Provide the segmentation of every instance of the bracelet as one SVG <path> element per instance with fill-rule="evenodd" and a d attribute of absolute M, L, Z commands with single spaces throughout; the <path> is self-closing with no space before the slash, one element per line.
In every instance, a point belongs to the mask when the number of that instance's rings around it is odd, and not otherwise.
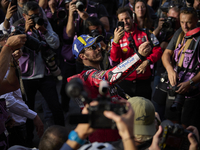
<path fill-rule="evenodd" d="M 129 139 L 134 139 L 134 136 L 132 136 L 130 137 L 125 139 L 121 139 L 124 141 L 131 140 Z"/>
<path fill-rule="evenodd" d="M 10 64 L 10 67 L 16 67 L 14 63 L 12 62 L 8 63 Z M 15 61 L 17 62 L 17 66 L 19 66 L 19 61 Z"/>
<path fill-rule="evenodd" d="M 112 41 L 117 44 L 120 43 L 114 40 Z"/>
<path fill-rule="evenodd" d="M 5 16 L 5 21 L 6 19 L 9 23 L 10 19 L 7 19 Z"/>
<path fill-rule="evenodd" d="M 6 45 L 3 45 L 9 48 L 13 51 L 14 51 L 12 47 L 8 45 L 4 44 Z"/>

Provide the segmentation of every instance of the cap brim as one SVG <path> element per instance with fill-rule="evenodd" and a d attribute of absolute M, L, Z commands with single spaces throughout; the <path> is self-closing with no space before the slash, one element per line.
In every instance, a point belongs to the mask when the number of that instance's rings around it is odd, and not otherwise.
<path fill-rule="evenodd" d="M 95 42 L 99 42 L 103 40 L 103 36 L 102 35 L 98 35 L 100 36 L 95 37 L 93 41 L 89 44 L 88 44 L 83 48 L 86 48 L 92 46 Z"/>
<path fill-rule="evenodd" d="M 148 135 L 153 136 L 156 132 L 155 123 L 154 123 L 150 125 L 135 125 L 134 123 L 134 134 L 137 135 Z"/>

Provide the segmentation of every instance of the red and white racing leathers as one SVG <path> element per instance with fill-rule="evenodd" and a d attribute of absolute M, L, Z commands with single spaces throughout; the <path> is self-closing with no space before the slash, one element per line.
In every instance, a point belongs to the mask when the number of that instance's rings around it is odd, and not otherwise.
<path fill-rule="evenodd" d="M 98 70 L 94 68 L 90 67 L 85 67 L 85 68 L 80 74 L 76 75 L 73 76 L 67 79 L 69 83 L 69 81 L 73 78 L 77 78 L 76 77 L 80 78 L 83 82 L 84 86 L 87 87 L 87 90 L 90 98 L 95 99 L 96 99 L 99 94 L 98 87 L 99 89 L 99 85 L 102 80 L 107 80 L 110 85 L 109 93 L 113 102 L 114 102 L 118 101 L 120 97 L 117 95 L 116 88 L 112 87 L 115 83 L 119 82 L 125 78 L 137 68 L 142 62 L 141 58 L 145 58 L 135 53 L 133 56 L 127 59 L 114 68 L 107 70 Z M 96 142 L 94 141 L 101 142 L 116 141 L 121 138 L 120 137 L 117 130 L 105 129 L 99 129 L 89 136 L 89 137 L 90 142 Z M 83 108 L 84 104 L 80 101 L 76 100 L 81 108 Z"/>

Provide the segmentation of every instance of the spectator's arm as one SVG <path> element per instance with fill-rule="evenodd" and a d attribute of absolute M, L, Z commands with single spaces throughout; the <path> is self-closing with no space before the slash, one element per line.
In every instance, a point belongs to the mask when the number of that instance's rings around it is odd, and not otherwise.
<path fill-rule="evenodd" d="M 73 38 L 75 35 L 75 28 L 74 19 L 74 15 L 73 17 L 75 10 L 76 12 L 76 6 L 72 3 L 75 1 L 73 1 L 69 3 L 69 13 L 68 20 L 66 28 L 66 32 L 68 36 L 69 37 Z"/>
<path fill-rule="evenodd" d="M 110 57 L 112 61 L 116 62 L 120 62 L 120 59 L 122 55 L 122 51 L 120 46 L 119 41 L 124 35 L 124 31 L 120 29 L 116 28 L 114 32 L 114 37 L 110 53 Z"/>
<path fill-rule="evenodd" d="M 171 85 L 174 86 L 176 85 L 176 81 L 178 76 L 177 77 L 177 73 L 174 71 L 171 61 L 171 56 L 173 55 L 173 51 L 169 49 L 166 49 L 163 54 L 162 57 L 162 62 L 164 66 L 167 71 L 168 75 L 168 79 L 169 79 Z"/>
<path fill-rule="evenodd" d="M 159 146 L 160 138 L 160 137 L 162 133 L 162 128 L 160 125 L 159 128 L 155 135 L 153 136 L 153 140 L 151 146 L 150 145 L 149 150 L 161 150 Z"/>
<path fill-rule="evenodd" d="M 153 34 L 157 37 L 159 34 L 162 28 L 163 22 L 164 24 L 164 18 L 159 18 L 158 26 L 153 32 Z"/>
<path fill-rule="evenodd" d="M 104 5 L 103 4 L 99 4 L 97 8 L 96 7 L 97 11 L 98 17 L 100 21 L 101 21 L 104 26 L 104 28 L 105 28 L 107 32 L 111 29 L 110 28 L 108 17 L 109 16 L 107 11 Z"/>
<path fill-rule="evenodd" d="M 7 71 L 9 66 L 9 62 L 11 61 L 11 56 L 13 51 L 22 47 L 25 43 L 26 39 L 26 35 L 22 34 L 20 35 L 16 35 L 8 38 L 8 39 L 5 45 L 2 49 L 0 55 L 0 95 L 13 91 L 19 88 L 19 84 L 18 80 L 16 76 L 15 68 L 13 67 L 11 67 L 11 68 L 8 75 L 6 80 L 4 80 L 4 77 Z"/>
<path fill-rule="evenodd" d="M 11 5 L 11 1 L 8 6 L 5 18 L 4 23 L 5 24 L 3 24 L 5 29 L 7 30 L 10 29 L 10 22 L 9 21 L 10 19 L 17 10 L 17 6 L 16 5 L 12 6 Z"/>
<path fill-rule="evenodd" d="M 134 135 L 133 131 L 134 121 L 134 113 L 130 103 L 127 103 L 128 108 L 128 112 L 127 113 L 120 116 L 111 111 L 104 111 L 104 114 L 106 117 L 115 121 L 120 135 L 122 138 L 123 143 L 124 147 L 124 150 L 135 150 L 137 149 L 134 143 Z"/>
<path fill-rule="evenodd" d="M 39 3 L 38 3 L 41 8 L 46 9 L 48 5 L 48 1 L 46 0 L 39 0 Z"/>
<path fill-rule="evenodd" d="M 79 138 L 83 140 L 87 138 L 88 136 L 89 135 L 95 131 L 94 129 L 90 127 L 89 123 L 80 123 L 82 124 L 78 124 L 78 125 L 75 129 L 75 130 L 77 133 L 79 137 Z M 75 150 L 78 149 L 81 145 L 79 144 L 75 141 L 67 140 L 65 144 L 66 147 L 66 143 L 68 148 L 67 150 L 69 150 L 70 148 Z M 82 113 L 83 114 L 88 114 L 88 110 L 86 109 L 90 106 L 88 105 L 86 105 L 83 110 Z M 92 106 L 97 105 L 97 102 L 94 101 L 89 104 Z M 65 150 L 67 149 L 62 148 L 64 149 L 61 148 L 61 150 Z"/>
<path fill-rule="evenodd" d="M 104 26 L 104 27 L 107 32 L 111 29 L 110 28 L 108 17 L 101 17 L 100 20 Z"/>

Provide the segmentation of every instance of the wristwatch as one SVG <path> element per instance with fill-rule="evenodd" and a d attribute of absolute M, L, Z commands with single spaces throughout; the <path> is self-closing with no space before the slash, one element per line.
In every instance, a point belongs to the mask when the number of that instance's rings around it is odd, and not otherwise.
<path fill-rule="evenodd" d="M 69 133 L 68 138 L 69 140 L 74 141 L 81 145 L 83 145 L 86 141 L 87 140 L 83 140 L 79 138 L 78 133 L 73 130 Z"/>
<path fill-rule="evenodd" d="M 191 78 L 189 81 L 191 86 L 193 86 L 195 84 L 193 80 Z"/>

